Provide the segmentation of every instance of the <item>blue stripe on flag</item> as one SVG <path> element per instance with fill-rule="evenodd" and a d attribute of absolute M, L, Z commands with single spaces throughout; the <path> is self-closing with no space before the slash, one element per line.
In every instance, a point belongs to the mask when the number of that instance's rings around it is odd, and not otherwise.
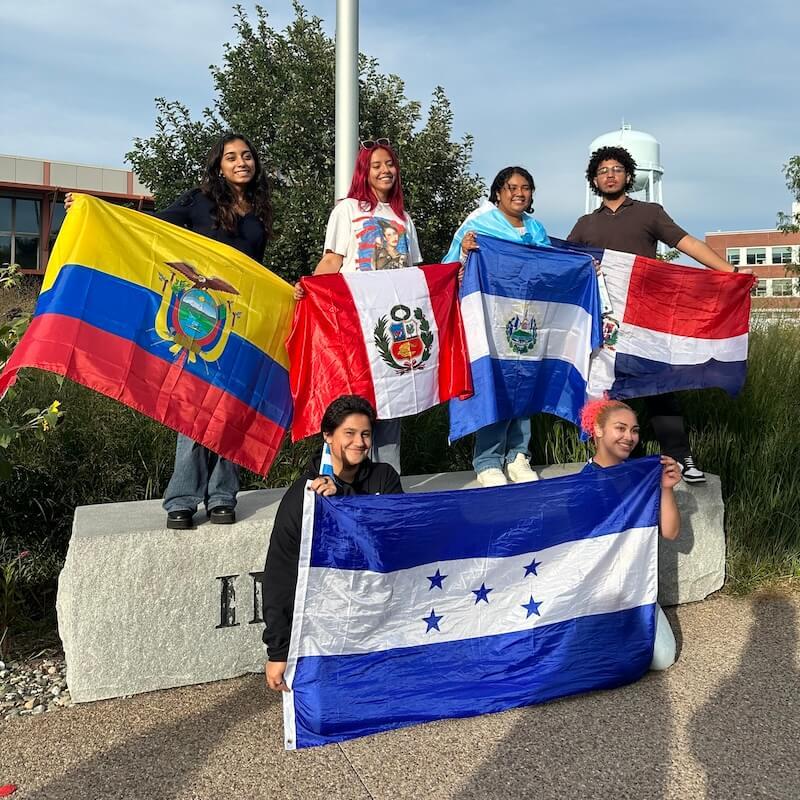
<path fill-rule="evenodd" d="M 747 361 L 728 362 L 712 359 L 701 364 L 683 365 L 674 365 L 618 352 L 615 361 L 615 379 L 609 393 L 612 397 L 621 399 L 643 397 L 681 390 L 697 389 L 717 387 L 722 389 L 732 396 L 738 395 L 742 389 L 746 378 Z"/>
<path fill-rule="evenodd" d="M 368 570 L 383 573 L 436 562 L 479 557 L 495 558 L 518 555 L 564 543 L 632 529 L 657 525 L 661 469 L 658 457 L 647 457 L 614 467 L 547 481 L 511 485 L 490 489 L 478 489 L 415 495 L 412 503 L 405 495 L 384 495 L 337 498 L 315 497 L 315 532 L 311 547 L 310 566 Z"/>
<path fill-rule="evenodd" d="M 539 703 L 589 690 L 608 689 L 638 680 L 648 669 L 652 656 L 655 628 L 655 604 L 612 613 L 587 616 L 519 632 L 357 655 L 300 657 L 292 683 L 297 747 L 315 746 L 436 719 L 469 716 Z"/>
<path fill-rule="evenodd" d="M 470 254 L 470 264 L 474 261 L 477 269 L 467 270 L 461 293 L 462 297 L 480 290 L 494 295 L 517 299 L 525 299 L 564 303 L 581 306 L 591 315 L 597 307 L 597 288 L 591 258 L 578 253 L 546 247 L 530 246 L 479 235 L 477 239 L 480 249 Z"/>
<path fill-rule="evenodd" d="M 451 400 L 450 439 L 454 441 L 486 425 L 486 419 L 503 420 L 531 416 L 541 411 L 569 420 L 578 419 L 585 400 L 586 383 L 578 371 L 570 362 L 556 359 L 545 359 L 541 361 L 501 360 L 485 356 L 471 364 L 474 395 L 466 400 Z"/>
<path fill-rule="evenodd" d="M 170 363 L 177 359 L 169 350 L 170 342 L 163 340 L 155 331 L 155 320 L 162 298 L 150 289 L 82 265 L 67 265 L 61 269 L 53 286 L 39 297 L 35 314 L 60 314 L 79 319 L 99 329 L 131 341 L 151 354 Z M 207 362 L 202 359 L 185 362 L 182 369 L 236 397 L 281 427 L 288 428 L 293 414 L 288 371 L 265 352 L 232 332 L 223 352 L 215 362 Z"/>

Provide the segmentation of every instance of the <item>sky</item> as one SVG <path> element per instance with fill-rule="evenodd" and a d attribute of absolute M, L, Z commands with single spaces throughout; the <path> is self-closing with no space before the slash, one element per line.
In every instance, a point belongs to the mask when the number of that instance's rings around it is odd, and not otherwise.
<path fill-rule="evenodd" d="M 760 0 L 757 7 L 713 0 L 661 2 L 618 0 L 614 4 L 585 0 L 546 4 L 535 1 L 410 0 L 394 3 L 360 0 L 360 51 L 378 59 L 382 72 L 398 74 L 405 82 L 407 96 L 427 104 L 435 86 L 442 85 L 453 105 L 455 136 L 471 133 L 475 139 L 473 168 L 488 182 L 506 164 L 527 166 L 536 179 L 536 215 L 553 235 L 564 236 L 585 207 L 585 167 L 593 138 L 627 124 L 653 135 L 661 143 L 664 205 L 678 223 L 698 237 L 715 230 L 774 228 L 777 211 L 788 210 L 792 201 L 780 169 L 790 156 L 800 154 L 800 106 L 796 97 L 800 4 L 794 0 Z M 2 0 L 0 18 L 4 42 L 0 57 L 5 112 L 0 130 L 0 153 L 121 167 L 134 138 L 154 133 L 155 97 L 181 100 L 196 118 L 214 100 L 209 65 L 221 63 L 224 43 L 233 40 L 233 4 L 222 0 L 171 0 L 133 4 L 126 0 Z M 293 16 L 290 0 L 262 0 L 273 27 L 283 28 Z M 331 36 L 335 28 L 335 0 L 306 0 L 306 9 L 322 17 Z"/>

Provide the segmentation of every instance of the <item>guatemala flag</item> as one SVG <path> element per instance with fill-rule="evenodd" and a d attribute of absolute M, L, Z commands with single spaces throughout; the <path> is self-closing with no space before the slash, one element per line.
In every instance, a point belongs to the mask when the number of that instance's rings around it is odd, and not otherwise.
<path fill-rule="evenodd" d="M 657 537 L 661 467 L 656 456 L 565 477 L 504 487 L 421 494 L 327 498 L 306 491 L 293 626 L 286 676 L 290 691 L 283 694 L 286 749 L 321 745 L 440 718 L 472 716 L 545 701 L 582 692 L 616 687 L 639 679 L 648 669 L 654 649 L 657 587 Z"/>
<path fill-rule="evenodd" d="M 751 288 L 756 280 L 753 275 L 724 273 L 704 268 L 666 262 L 611 250 L 598 250 L 554 239 L 552 245 L 576 252 L 590 254 L 601 263 L 610 305 L 603 317 L 603 346 L 592 357 L 587 392 L 592 397 L 607 395 L 620 400 L 681 390 L 719 387 L 734 397 L 742 390 L 746 376 Z"/>
<path fill-rule="evenodd" d="M 450 436 L 451 442 L 497 421 L 529 416 L 544 411 L 577 423 L 585 401 L 591 351 L 601 343 L 601 309 L 596 276 L 590 255 L 545 247 L 530 246 L 478 235 L 479 250 L 470 253 L 461 292 L 461 308 L 472 371 L 474 397 L 450 402 Z"/>

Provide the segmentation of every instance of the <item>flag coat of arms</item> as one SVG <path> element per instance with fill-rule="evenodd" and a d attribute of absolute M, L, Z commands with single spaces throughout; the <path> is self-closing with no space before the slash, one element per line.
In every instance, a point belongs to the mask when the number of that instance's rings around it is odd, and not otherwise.
<path fill-rule="evenodd" d="M 746 376 L 751 288 L 756 279 L 751 275 L 732 274 L 656 260 L 611 250 L 601 251 L 555 240 L 554 244 L 579 252 L 589 253 L 600 260 L 612 309 L 603 316 L 603 346 L 592 358 L 588 387 L 588 395 L 598 398 L 608 391 L 609 396 L 621 399 L 649 396 L 686 389 L 721 388 L 733 396 L 741 392 Z"/>
<path fill-rule="evenodd" d="M 493 712 L 635 681 L 647 671 L 653 656 L 657 597 L 657 549 L 661 467 L 656 456 L 605 469 L 592 469 L 567 477 L 497 488 L 420 494 L 325 498 L 308 491 L 304 507 L 297 588 L 286 679 L 291 691 L 283 695 L 286 749 L 329 743 L 431 720 Z"/>
<path fill-rule="evenodd" d="M 52 371 L 111 397 L 180 432 L 226 458 L 259 473 L 266 474 L 289 426 L 292 410 L 286 341 L 295 303 L 290 285 L 235 249 L 169 223 L 83 195 L 78 195 L 66 218 L 49 261 L 33 320 L 0 376 L 0 397 L 15 380 L 19 369 L 31 367 Z"/>
<path fill-rule="evenodd" d="M 471 361 L 474 396 L 464 401 L 454 400 L 450 403 L 450 439 L 454 440 L 498 421 L 528 416 L 544 411 L 577 423 L 585 398 L 592 349 L 601 343 L 601 314 L 597 280 L 590 256 L 547 247 L 529 246 L 481 235 L 477 239 L 480 249 L 470 253 L 461 293 L 461 307 Z"/>
<path fill-rule="evenodd" d="M 469 362 L 459 307 L 457 273 L 460 265 L 456 263 L 369 272 L 342 273 L 301 278 L 306 295 L 297 306 L 293 328 L 287 343 L 291 361 L 291 389 L 296 407 L 291 430 L 294 441 L 318 433 L 323 414 L 330 402 L 344 394 L 357 394 L 372 402 L 380 419 L 393 419 L 418 413 L 453 397 L 463 397 L 472 394 Z"/>

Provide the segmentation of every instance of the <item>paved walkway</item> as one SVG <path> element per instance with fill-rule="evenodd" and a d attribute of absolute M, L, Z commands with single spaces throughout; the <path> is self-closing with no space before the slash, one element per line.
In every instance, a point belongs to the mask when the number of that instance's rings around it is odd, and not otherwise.
<path fill-rule="evenodd" d="M 771 594 L 744 599 L 721 597 L 677 609 L 670 617 L 682 648 L 679 663 L 665 674 L 650 674 L 633 686 L 495 715 L 423 725 L 334 746 L 292 753 L 282 751 L 280 703 L 257 676 L 103 702 L 10 722 L 0 727 L 0 785 L 11 780 L 20 787 L 13 800 L 79 800 L 219 798 L 314 798 L 464 800 L 578 798 L 636 798 L 797 800 L 800 796 L 800 595 Z"/>

